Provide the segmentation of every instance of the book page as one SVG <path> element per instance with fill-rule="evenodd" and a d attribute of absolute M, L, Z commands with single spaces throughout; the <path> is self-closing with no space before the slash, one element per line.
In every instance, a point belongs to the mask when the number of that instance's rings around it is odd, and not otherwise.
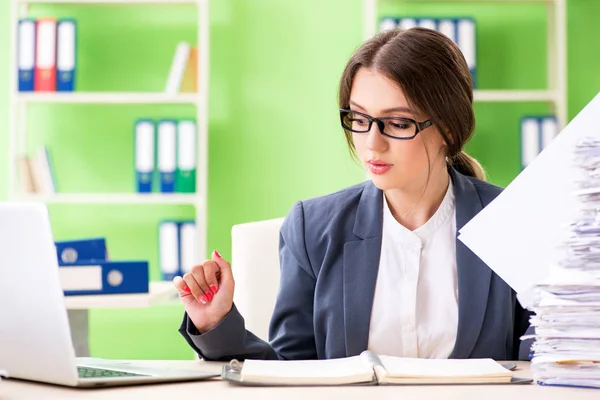
<path fill-rule="evenodd" d="M 384 377 L 379 377 L 380 370 L 377 371 L 379 379 L 401 382 L 446 383 L 460 383 L 471 382 L 475 383 L 488 382 L 499 382 L 510 381 L 512 376 L 512 372 L 506 369 L 501 365 L 492 359 L 428 359 L 406 358 L 386 356 L 380 356 L 380 359 L 385 369 Z"/>
<path fill-rule="evenodd" d="M 360 356 L 346 358 L 323 360 L 281 361 L 261 360 L 246 360 L 243 365 L 241 373 L 243 382 L 271 384 L 300 384 L 333 385 L 356 383 L 365 383 L 374 381 L 374 373 L 371 365 Z"/>

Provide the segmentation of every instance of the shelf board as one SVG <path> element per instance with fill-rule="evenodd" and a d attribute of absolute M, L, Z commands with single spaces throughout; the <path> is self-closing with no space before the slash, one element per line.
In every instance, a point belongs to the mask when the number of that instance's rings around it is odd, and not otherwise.
<path fill-rule="evenodd" d="M 135 193 L 129 194 L 92 194 L 75 194 L 66 193 L 60 194 L 39 195 L 35 194 L 17 196 L 18 200 L 32 202 L 42 202 L 48 204 L 94 204 L 98 205 L 107 204 L 147 204 L 166 205 L 170 204 L 177 205 L 194 205 L 198 203 L 198 196 L 195 194 L 177 194 L 179 193 L 167 194 L 156 193 L 140 194 Z"/>
<path fill-rule="evenodd" d="M 25 4 L 53 3 L 57 4 L 61 3 L 70 4 L 197 4 L 200 2 L 197 0 L 16 0 L 20 3 Z"/>
<path fill-rule="evenodd" d="M 128 308 L 147 307 L 158 304 L 165 303 L 176 299 L 177 293 L 172 282 L 163 281 L 159 282 L 149 282 L 149 293 L 124 294 L 96 295 L 64 296 L 65 302 L 67 309 L 80 309 L 107 308 Z"/>
<path fill-rule="evenodd" d="M 133 92 L 129 93 L 125 92 L 62 92 L 40 93 L 31 92 L 29 93 L 19 92 L 16 98 L 20 101 L 30 103 L 61 103 L 84 104 L 199 104 L 201 99 L 197 94 L 191 93 L 170 94 L 151 92 Z"/>
<path fill-rule="evenodd" d="M 474 90 L 474 101 L 483 102 L 533 102 L 537 101 L 544 102 L 552 102 L 556 100 L 556 96 L 555 92 L 546 90 Z"/>

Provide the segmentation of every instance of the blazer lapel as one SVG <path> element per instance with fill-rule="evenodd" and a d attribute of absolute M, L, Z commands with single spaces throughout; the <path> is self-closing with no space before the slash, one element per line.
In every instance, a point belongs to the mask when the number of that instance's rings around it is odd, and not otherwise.
<path fill-rule="evenodd" d="M 346 242 L 344 246 L 343 263 L 343 291 L 346 351 L 348 357 L 356 355 L 367 349 L 370 321 L 381 250 L 383 210 L 383 193 L 368 181 L 361 196 L 357 210 L 353 232 L 360 240 Z"/>
<path fill-rule="evenodd" d="M 483 323 L 487 305 L 492 273 L 491 269 L 463 244 L 460 240 L 456 239 L 457 270 L 458 276 L 458 327 L 456 343 L 449 358 L 468 358 L 476 344 Z M 473 182 L 450 167 L 450 173 L 454 185 L 456 204 L 456 224 L 457 232 L 483 208 L 479 195 Z"/>

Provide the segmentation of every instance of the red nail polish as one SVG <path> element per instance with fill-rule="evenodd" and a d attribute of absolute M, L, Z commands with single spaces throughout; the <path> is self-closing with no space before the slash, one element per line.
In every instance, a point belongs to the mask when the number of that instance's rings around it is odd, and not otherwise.
<path fill-rule="evenodd" d="M 209 302 L 210 301 L 213 299 L 213 294 L 209 291 L 210 292 L 206 292 L 205 295 Z"/>
<path fill-rule="evenodd" d="M 216 294 L 217 290 L 216 286 L 215 285 L 211 285 L 210 288 L 211 292 L 214 294 Z"/>
<path fill-rule="evenodd" d="M 191 290 L 187 285 L 184 289 L 185 292 L 187 293 L 191 293 Z"/>
<path fill-rule="evenodd" d="M 222 257 L 218 251 L 216 250 L 214 250 L 214 252 L 217 257 L 217 258 L 222 259 Z"/>

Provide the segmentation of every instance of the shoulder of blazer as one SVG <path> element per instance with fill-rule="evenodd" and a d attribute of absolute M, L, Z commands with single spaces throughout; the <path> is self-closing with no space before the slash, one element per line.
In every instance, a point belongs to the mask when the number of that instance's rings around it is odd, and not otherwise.
<path fill-rule="evenodd" d="M 356 239 L 352 231 L 355 222 L 358 205 L 365 188 L 369 185 L 373 185 L 369 180 L 356 185 L 342 189 L 333 193 L 296 202 L 286 217 L 281 230 L 281 238 L 301 266 L 315 276 L 318 275 L 320 264 L 326 252 L 330 249 L 342 245 L 347 241 Z"/>
<path fill-rule="evenodd" d="M 466 177 L 474 184 L 475 188 L 478 193 L 483 206 L 484 207 L 488 205 L 492 201 L 503 191 L 503 188 L 485 181 L 472 177 Z"/>

